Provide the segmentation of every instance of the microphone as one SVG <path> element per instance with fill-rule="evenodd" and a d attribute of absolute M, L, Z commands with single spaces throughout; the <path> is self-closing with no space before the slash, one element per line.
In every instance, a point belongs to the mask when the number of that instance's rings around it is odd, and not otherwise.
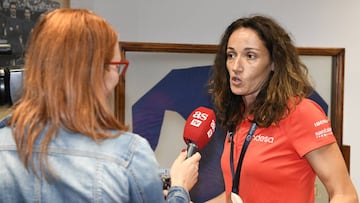
<path fill-rule="evenodd" d="M 191 157 L 197 151 L 202 148 L 209 142 L 213 135 L 215 131 L 216 121 L 215 114 L 213 110 L 205 107 L 199 107 L 191 113 L 186 121 L 184 129 L 183 138 L 186 144 L 188 145 L 187 150 L 187 158 Z"/>

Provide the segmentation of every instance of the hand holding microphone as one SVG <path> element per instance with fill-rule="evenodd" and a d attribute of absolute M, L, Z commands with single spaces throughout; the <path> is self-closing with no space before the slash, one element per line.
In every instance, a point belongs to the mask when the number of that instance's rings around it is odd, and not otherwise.
<path fill-rule="evenodd" d="M 183 136 L 184 140 L 188 146 L 187 149 L 187 159 L 200 149 L 202 149 L 210 140 L 215 132 L 216 120 L 214 111 L 208 108 L 204 107 L 199 107 L 193 111 L 189 116 L 185 124 Z"/>
<path fill-rule="evenodd" d="M 182 151 L 178 156 L 175 161 L 174 161 L 170 170 L 171 184 L 171 186 L 179 186 L 183 187 L 188 191 L 190 191 L 193 186 L 195 185 L 198 180 L 199 171 L 198 173 L 199 166 L 199 162 L 201 158 L 201 157 L 200 153 L 196 153 L 191 157 L 187 159 L 186 156 L 186 152 Z"/>
<path fill-rule="evenodd" d="M 197 151 L 205 146 L 209 142 L 213 135 L 215 131 L 215 115 L 212 109 L 203 107 L 199 107 L 192 112 L 188 118 L 185 124 L 183 137 L 185 142 L 188 143 L 187 152 L 181 152 L 173 164 L 170 171 L 171 181 L 171 186 L 183 186 L 188 192 L 194 186 L 198 179 L 198 175 L 199 163 L 201 156 Z"/>

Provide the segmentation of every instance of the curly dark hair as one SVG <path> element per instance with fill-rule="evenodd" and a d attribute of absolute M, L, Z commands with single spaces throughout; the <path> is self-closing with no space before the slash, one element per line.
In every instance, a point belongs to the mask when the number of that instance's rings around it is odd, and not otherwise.
<path fill-rule="evenodd" d="M 226 53 L 229 38 L 233 32 L 241 28 L 249 28 L 255 31 L 263 42 L 269 53 L 272 61 L 275 68 L 263 86 L 254 103 L 249 111 L 250 114 L 254 115 L 254 122 L 261 127 L 267 127 L 271 125 L 276 124 L 282 119 L 287 116 L 290 111 L 292 106 L 296 105 L 301 99 L 310 95 L 313 89 L 308 78 L 308 69 L 300 60 L 297 49 L 294 45 L 288 33 L 275 21 L 268 17 L 258 15 L 237 19 L 228 26 L 223 35 L 216 55 L 209 83 L 209 91 L 212 95 L 213 102 L 216 109 L 217 119 L 220 126 L 226 130 L 232 130 L 244 117 L 244 103 L 241 95 L 236 95 L 231 92 L 229 80 L 229 73 L 226 67 L 227 54 Z M 294 101 L 293 105 L 290 105 L 289 101 Z"/>

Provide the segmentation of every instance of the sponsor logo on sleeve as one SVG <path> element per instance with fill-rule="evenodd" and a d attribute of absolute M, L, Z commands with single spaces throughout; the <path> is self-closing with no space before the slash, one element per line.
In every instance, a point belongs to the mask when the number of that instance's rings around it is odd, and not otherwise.
<path fill-rule="evenodd" d="M 326 128 L 325 128 L 315 132 L 315 133 L 316 138 L 327 137 L 325 136 L 332 135 L 332 128 L 330 127 Z"/>
<path fill-rule="evenodd" d="M 332 129 L 329 125 L 328 127 L 329 120 L 327 119 L 323 119 L 315 122 L 313 123 L 314 127 L 321 128 L 321 129 L 315 132 L 315 137 L 318 138 L 326 137 L 326 136 L 334 134 L 332 133 Z M 326 128 L 325 126 L 321 127 L 322 125 L 326 125 Z"/>
<path fill-rule="evenodd" d="M 317 127 L 322 126 L 320 125 L 326 124 L 330 121 L 326 119 L 323 119 L 315 122 L 314 121 L 314 126 Z"/>

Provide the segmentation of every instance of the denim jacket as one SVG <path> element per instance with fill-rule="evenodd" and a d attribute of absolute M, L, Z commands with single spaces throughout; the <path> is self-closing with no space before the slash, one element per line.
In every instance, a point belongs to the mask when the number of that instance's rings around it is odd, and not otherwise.
<path fill-rule="evenodd" d="M 54 203 L 61 202 L 127 202 L 136 203 L 147 202 L 151 203 L 172 202 L 190 202 L 189 193 L 181 187 L 172 187 L 169 191 L 167 199 L 165 202 L 162 190 L 162 183 L 159 175 L 158 164 L 151 148 L 145 139 L 135 134 L 127 132 L 122 133 L 118 138 L 105 140 L 98 143 L 86 136 L 61 129 L 55 139 L 50 142 L 48 150 L 48 158 L 49 164 L 56 176 L 48 182 L 45 178 L 37 179 L 32 170 L 27 171 L 19 158 L 14 140 L 11 131 L 10 127 L 4 127 L 5 122 L 0 122 L 0 202 L 9 202 L 13 203 L 22 202 L 50 202 Z M 34 153 L 34 163 L 38 166 L 37 153 Z M 35 150 L 37 151 L 39 145 L 38 141 Z"/>

